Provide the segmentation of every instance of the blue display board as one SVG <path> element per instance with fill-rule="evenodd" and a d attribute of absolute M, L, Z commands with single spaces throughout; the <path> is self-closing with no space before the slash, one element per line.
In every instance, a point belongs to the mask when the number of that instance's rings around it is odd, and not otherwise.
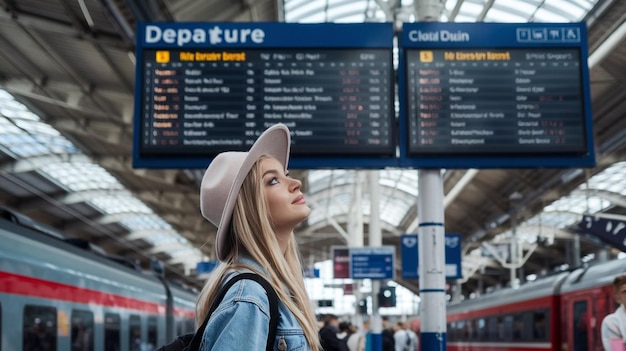
<path fill-rule="evenodd" d="M 407 279 L 419 279 L 419 256 L 418 254 L 419 242 L 417 234 L 406 234 L 401 236 L 400 241 L 401 245 L 402 265 L 402 278 Z M 462 279 L 461 234 L 445 234 L 445 273 L 447 279 Z"/>
<path fill-rule="evenodd" d="M 292 131 L 292 149 L 291 168 L 380 168 L 398 165 L 396 119 L 394 107 L 393 44 L 393 27 L 391 23 L 334 24 L 256 23 L 140 23 L 137 28 L 135 113 L 133 159 L 133 166 L 147 168 L 205 168 L 216 154 L 223 151 L 243 151 L 248 149 L 264 129 L 276 123 L 285 123 Z"/>
<path fill-rule="evenodd" d="M 490 23 L 425 23 L 404 23 L 399 42 L 400 160 L 400 166 L 422 168 L 523 168 L 546 167 L 590 167 L 595 165 L 587 56 L 587 37 L 585 23 L 518 23 L 512 24 Z"/>
<path fill-rule="evenodd" d="M 394 279 L 395 246 L 382 246 L 380 247 L 350 247 L 350 270 L 351 274 L 350 278 L 355 279 Z"/>

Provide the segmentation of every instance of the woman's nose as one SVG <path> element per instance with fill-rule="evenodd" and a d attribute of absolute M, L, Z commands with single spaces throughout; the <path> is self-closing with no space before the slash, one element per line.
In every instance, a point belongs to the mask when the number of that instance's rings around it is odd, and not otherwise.
<path fill-rule="evenodd" d="M 302 182 L 300 180 L 296 179 L 291 179 L 291 191 L 294 191 L 300 189 L 302 185 Z"/>

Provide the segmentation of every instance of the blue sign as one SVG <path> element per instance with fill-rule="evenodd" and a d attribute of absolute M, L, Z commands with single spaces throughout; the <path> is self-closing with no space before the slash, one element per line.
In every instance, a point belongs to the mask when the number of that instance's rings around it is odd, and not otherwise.
<path fill-rule="evenodd" d="M 307 278 L 320 278 L 320 269 L 316 267 L 307 267 L 304 271 L 304 277 Z"/>
<path fill-rule="evenodd" d="M 626 222 L 620 219 L 603 217 L 590 215 L 584 215 L 577 228 L 585 233 L 590 233 L 597 237 L 603 241 L 622 251 L 626 251 Z"/>
<path fill-rule="evenodd" d="M 419 278 L 419 259 L 418 252 L 419 242 L 417 234 L 406 234 L 401 236 L 402 272 L 402 278 L 407 279 L 415 279 Z M 461 240 L 460 234 L 445 234 L 445 271 L 447 279 L 458 279 L 462 278 Z"/>
<path fill-rule="evenodd" d="M 201 274 L 208 274 L 212 272 L 218 265 L 220 261 L 214 260 L 212 261 L 202 261 L 197 263 L 196 268 L 196 274 L 200 275 Z"/>
<path fill-rule="evenodd" d="M 421 22 L 404 24 L 399 40 L 400 59 L 398 93 L 400 105 L 400 165 L 418 168 L 490 168 L 587 167 L 595 165 L 589 81 L 586 23 L 451 23 Z"/>
<path fill-rule="evenodd" d="M 395 247 L 391 246 L 383 246 L 381 247 L 350 247 L 350 256 L 351 278 L 354 279 L 394 279 L 394 267 Z"/>
<path fill-rule="evenodd" d="M 290 167 L 295 168 L 381 168 L 397 166 L 397 137 L 394 105 L 393 38 L 393 23 L 367 23 L 341 24 L 257 23 L 158 22 L 137 24 L 135 114 L 133 153 L 133 166 L 149 168 L 205 168 L 216 154 L 226 151 L 247 151 L 262 132 L 272 124 L 283 123 L 290 128 L 292 141 Z"/>

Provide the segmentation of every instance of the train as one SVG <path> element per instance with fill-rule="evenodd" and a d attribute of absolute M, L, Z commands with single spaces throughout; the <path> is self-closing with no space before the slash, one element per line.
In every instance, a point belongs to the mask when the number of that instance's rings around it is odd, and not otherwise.
<path fill-rule="evenodd" d="M 69 238 L 20 214 L 5 208 L 0 208 L 0 326 L 1 336 L 0 351 L 149 351 L 172 340 L 178 335 L 193 332 L 197 291 L 194 287 L 167 280 L 159 270 L 147 272 L 122 257 L 107 254 L 80 240 Z"/>
<path fill-rule="evenodd" d="M 549 275 L 524 284 L 517 288 L 505 288 L 474 298 L 448 304 L 446 309 L 447 341 L 447 351 L 454 351 L 603 351 L 601 336 L 601 322 L 606 315 L 614 311 L 618 306 L 614 297 L 612 282 L 617 275 L 626 273 L 626 259 L 616 259 Z M 420 327 L 420 318 L 410 321 L 410 327 L 419 333 Z"/>
<path fill-rule="evenodd" d="M 85 242 L 67 237 L 16 212 L 0 207 L 0 351 L 149 351 L 172 340 L 175 336 L 193 332 L 197 290 L 169 281 L 159 272 L 145 272 L 127 260 L 98 251 Z M 602 318 L 617 308 L 612 287 L 613 277 L 626 272 L 626 259 L 599 263 L 552 274 L 524 284 L 517 288 L 506 288 L 474 298 L 452 303 L 447 306 L 447 351 L 554 351 L 603 351 L 600 330 Z M 418 317 L 410 322 L 410 327 L 419 333 L 420 321 Z"/>

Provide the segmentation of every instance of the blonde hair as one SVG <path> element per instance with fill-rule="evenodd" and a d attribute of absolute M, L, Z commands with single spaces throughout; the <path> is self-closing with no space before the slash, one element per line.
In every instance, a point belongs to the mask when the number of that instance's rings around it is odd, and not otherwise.
<path fill-rule="evenodd" d="M 227 247 L 228 253 L 223 261 L 212 274 L 200 293 L 196 307 L 196 325 L 200 326 L 207 314 L 211 304 L 219 289 L 226 273 L 232 270 L 249 269 L 260 275 L 266 276 L 250 265 L 238 263 L 239 257 L 243 254 L 247 254 L 270 274 L 268 281 L 276 292 L 279 298 L 294 315 L 302 328 L 309 344 L 314 350 L 322 348 L 319 342 L 317 322 L 306 292 L 299 253 L 294 234 L 292 233 L 285 253 L 281 252 L 276 235 L 271 225 L 271 221 L 261 176 L 260 162 L 270 156 L 262 156 L 255 164 L 244 180 L 242 187 L 237 197 L 228 238 Z"/>

